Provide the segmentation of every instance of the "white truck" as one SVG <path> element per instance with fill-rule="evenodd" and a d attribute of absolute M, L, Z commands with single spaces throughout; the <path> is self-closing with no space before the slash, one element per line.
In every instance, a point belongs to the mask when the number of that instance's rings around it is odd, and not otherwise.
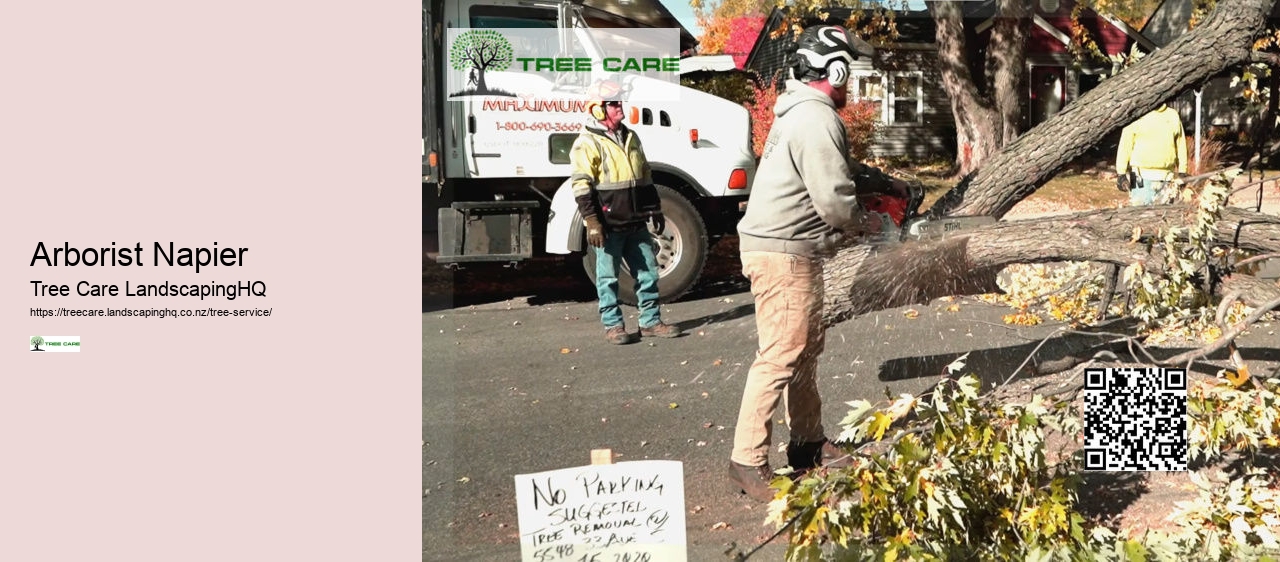
<path fill-rule="evenodd" d="M 569 149 L 588 117 L 583 104 L 585 85 L 579 72 L 572 77 L 523 73 L 517 79 L 547 97 L 450 96 L 448 75 L 459 70 L 449 64 L 448 29 L 550 28 L 561 38 L 560 51 L 591 59 L 596 70 L 606 52 L 586 31 L 591 28 L 679 26 L 657 0 L 529 0 L 423 0 L 423 149 L 424 253 L 439 265 L 455 267 L 488 261 L 510 266 L 540 256 L 584 251 L 584 228 L 570 188 Z M 643 141 L 667 220 L 664 234 L 654 236 L 659 245 L 660 287 L 663 302 L 678 298 L 695 284 L 706 261 L 710 239 L 733 230 L 747 197 L 756 167 L 750 144 L 750 121 L 746 109 L 730 101 L 648 76 L 637 76 L 628 87 L 678 89 L 678 100 L 628 103 L 626 123 Z M 624 270 L 619 282 L 622 301 L 634 304 L 634 281 Z M 594 278 L 594 252 L 585 252 L 584 268 Z"/>

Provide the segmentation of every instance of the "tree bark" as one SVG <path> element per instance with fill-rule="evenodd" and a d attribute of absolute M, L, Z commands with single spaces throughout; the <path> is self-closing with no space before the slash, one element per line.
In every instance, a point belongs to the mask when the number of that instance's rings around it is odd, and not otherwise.
<path fill-rule="evenodd" d="M 943 241 L 847 247 L 826 262 L 824 320 L 828 325 L 862 313 L 929 301 L 937 297 L 998 291 L 994 275 L 1009 264 L 1063 261 L 1107 262 L 1122 266 L 1142 261 L 1150 271 L 1160 269 L 1162 256 L 1147 254 L 1147 243 L 1130 243 L 1135 227 L 1148 236 L 1174 225 L 1186 225 L 1188 207 L 1177 205 L 1103 210 L 1038 220 L 996 223 Z M 1209 19 L 1176 42 L 1143 58 L 1134 66 L 1080 97 L 1058 114 L 1012 142 L 933 205 L 928 214 L 933 217 L 984 215 L 998 218 L 1048 180 L 1056 170 L 1082 154 L 1099 139 L 1230 66 L 1249 60 L 1254 36 L 1261 32 L 1274 0 L 1221 0 Z M 1280 252 L 1280 218 L 1229 208 L 1218 224 L 1219 242 L 1259 253 Z M 953 80 L 944 80 L 954 99 L 977 98 L 972 81 L 953 81 L 969 72 L 958 52 L 941 48 L 948 41 L 959 40 L 958 6 L 948 1 L 929 3 L 939 23 L 940 64 L 952 66 Z M 1266 302 L 1266 296 L 1280 292 L 1273 284 L 1252 282 L 1242 274 L 1224 284 L 1245 290 L 1252 302 Z M 955 104 L 957 123 L 970 121 L 972 107 L 981 107 L 975 99 L 972 104 Z"/>
<path fill-rule="evenodd" d="M 862 245 L 843 249 L 826 264 L 824 323 L 830 326 L 858 314 L 894 307 L 925 303 L 942 296 L 997 292 L 994 275 L 1010 264 L 1067 261 L 1105 262 L 1125 266 L 1138 261 L 1150 272 L 1163 271 L 1163 249 L 1150 250 L 1150 238 L 1175 226 L 1186 226 L 1192 209 L 1184 205 L 1164 205 L 1101 210 L 1041 219 L 999 222 L 936 242 L 913 242 L 874 246 Z M 1216 242 L 1256 253 L 1280 252 L 1280 217 L 1237 208 L 1227 208 L 1217 223 Z M 1245 302 L 1254 305 L 1280 297 L 1280 287 L 1243 274 L 1224 282 L 1224 290 L 1243 290 Z M 1135 229 L 1142 233 L 1137 242 L 1133 241 Z"/>
<path fill-rule="evenodd" d="M 986 215 L 1000 217 L 1050 179 L 1057 169 L 1081 155 L 1101 138 L 1129 123 L 1190 87 L 1197 85 L 1227 68 L 1249 60 L 1254 37 L 1264 30 L 1265 18 L 1275 0 L 1222 0 L 1205 22 L 1173 43 L 1145 57 L 1129 69 L 1105 81 L 1067 106 L 1058 114 L 1020 137 L 984 163 L 972 176 L 966 177 L 929 210 L 932 216 Z M 935 16 L 944 15 L 950 2 L 936 2 Z M 938 33 L 941 54 L 945 32 L 940 20 Z M 968 116 L 956 113 L 957 124 Z M 946 57 L 940 56 L 944 65 L 952 64 Z"/>
<path fill-rule="evenodd" d="M 970 173 L 995 152 L 1000 144 L 1001 129 L 998 125 L 998 114 L 978 89 L 968 63 L 964 35 L 964 25 L 961 1 L 946 0 L 927 3 L 936 23 L 939 67 L 943 87 L 948 96 L 956 127 L 957 143 L 956 168 L 958 174 L 962 176 Z M 886 88 L 891 88 L 893 84 L 886 84 Z"/>
<path fill-rule="evenodd" d="M 987 91 L 992 93 L 1002 128 L 1002 134 L 998 148 L 1002 148 L 1018 137 L 1022 119 L 1022 98 L 1026 57 L 1026 40 L 1031 22 L 1025 0 L 1000 0 L 997 7 L 998 15 L 991 32 L 991 40 L 986 59 L 986 74 L 989 80 Z"/>
<path fill-rule="evenodd" d="M 980 88 L 970 69 L 964 32 L 963 3 L 955 0 L 929 2 L 929 6 L 937 28 L 939 70 L 955 121 L 957 142 L 956 173 L 962 177 L 973 172 L 1017 136 L 1022 116 L 1020 95 L 1025 59 L 1026 30 L 1029 21 L 1023 0 L 998 0 L 998 13 L 983 62 L 985 88 Z"/>

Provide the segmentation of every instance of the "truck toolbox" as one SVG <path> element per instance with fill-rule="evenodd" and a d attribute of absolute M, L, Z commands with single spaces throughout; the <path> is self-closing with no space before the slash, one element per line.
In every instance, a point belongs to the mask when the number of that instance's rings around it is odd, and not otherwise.
<path fill-rule="evenodd" d="M 439 263 L 452 263 L 494 261 L 520 261 L 531 257 L 533 244 L 532 223 L 532 213 L 539 203 L 531 201 L 482 201 L 478 202 L 453 202 L 450 207 L 438 209 L 439 229 Z"/>

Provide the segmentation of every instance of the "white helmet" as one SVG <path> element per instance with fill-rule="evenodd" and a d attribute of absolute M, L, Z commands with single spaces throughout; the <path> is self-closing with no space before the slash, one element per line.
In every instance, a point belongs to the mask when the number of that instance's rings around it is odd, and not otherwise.
<path fill-rule="evenodd" d="M 849 79 L 849 65 L 861 55 L 871 57 L 875 51 L 867 42 L 852 36 L 844 27 L 828 25 L 806 27 L 799 37 L 791 68 L 793 78 L 805 81 L 827 79 L 834 87 L 842 87 Z"/>

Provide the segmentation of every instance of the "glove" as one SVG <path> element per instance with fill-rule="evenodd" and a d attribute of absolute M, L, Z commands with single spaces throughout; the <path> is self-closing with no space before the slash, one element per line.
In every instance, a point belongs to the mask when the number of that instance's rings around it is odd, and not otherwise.
<path fill-rule="evenodd" d="M 1117 174 L 1116 181 L 1117 189 L 1122 192 L 1129 192 L 1131 187 L 1128 174 Z"/>
<path fill-rule="evenodd" d="M 597 216 L 593 215 L 588 215 L 583 218 L 587 228 L 586 237 L 587 242 L 590 246 L 598 248 L 603 247 L 605 238 L 603 228 Z"/>
<path fill-rule="evenodd" d="M 665 229 L 665 217 L 661 213 L 658 213 L 651 215 L 650 220 L 652 232 L 657 235 L 662 235 Z"/>

